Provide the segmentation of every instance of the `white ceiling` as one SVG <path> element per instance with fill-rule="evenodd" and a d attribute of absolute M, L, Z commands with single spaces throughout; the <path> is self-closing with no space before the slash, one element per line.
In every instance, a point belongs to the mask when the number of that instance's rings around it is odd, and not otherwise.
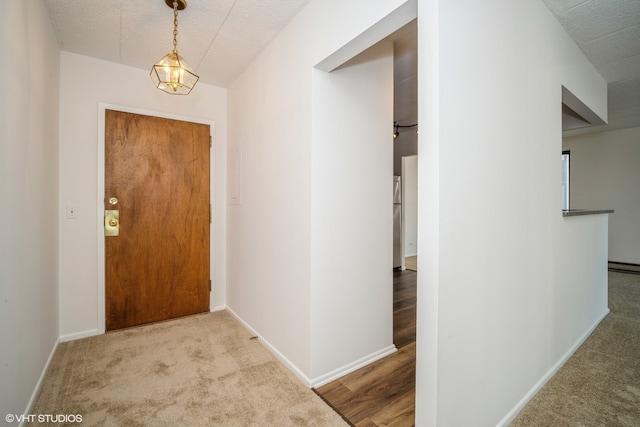
<path fill-rule="evenodd" d="M 197 72 L 201 82 L 223 87 L 228 86 L 233 80 L 310 0 L 187 0 L 187 8 L 178 13 L 178 51 Z M 173 10 L 166 5 L 165 0 L 44 0 L 62 50 L 149 70 L 153 64 L 173 49 Z"/>
<path fill-rule="evenodd" d="M 607 82 L 608 86 L 608 98 L 609 124 L 571 132 L 580 133 L 635 126 L 640 126 L 640 0 L 542 0 Z"/>
<path fill-rule="evenodd" d="M 310 0 L 188 0 L 188 7 L 179 13 L 178 49 L 180 53 L 194 68 L 204 83 L 226 87 Z M 158 60 L 172 50 L 173 13 L 163 0 L 43 0 L 48 10 L 62 50 L 106 60 L 147 70 Z M 542 0 L 548 7 L 609 84 L 609 128 L 640 126 L 640 0 Z M 396 119 L 401 125 L 417 123 L 417 59 L 416 24 L 414 22 L 393 36 L 396 54 L 395 81 L 396 94 L 395 99 Z"/>

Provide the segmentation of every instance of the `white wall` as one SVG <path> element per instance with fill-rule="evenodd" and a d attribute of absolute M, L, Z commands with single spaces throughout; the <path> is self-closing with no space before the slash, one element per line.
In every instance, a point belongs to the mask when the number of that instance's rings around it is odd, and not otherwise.
<path fill-rule="evenodd" d="M 213 255 L 211 269 L 213 276 L 212 307 L 224 306 L 226 286 L 225 270 L 226 262 L 226 89 L 199 83 L 189 96 L 171 96 L 155 89 L 146 71 L 62 51 L 61 57 L 60 102 L 60 194 L 58 211 L 60 232 L 60 333 L 64 340 L 97 333 L 104 329 L 103 319 L 99 319 L 99 277 L 105 273 L 98 270 L 99 243 L 98 235 L 103 214 L 101 206 L 103 195 L 98 193 L 98 154 L 99 102 L 161 114 L 169 114 L 192 119 L 199 119 L 215 122 L 214 147 L 212 153 L 212 199 L 214 219 L 212 234 Z M 74 206 L 78 214 L 78 219 L 65 219 L 65 208 L 70 205 Z"/>
<path fill-rule="evenodd" d="M 417 231 L 418 217 L 417 182 L 418 184 L 418 155 L 406 156 L 402 158 L 402 169 L 403 215 L 404 250 L 405 256 L 414 256 L 418 254 L 417 239 L 418 235 Z"/>
<path fill-rule="evenodd" d="M 541 1 L 423 0 L 419 2 L 419 154 L 419 244 L 416 426 L 457 425 L 492 426 L 508 422 L 607 312 L 606 245 L 606 217 L 563 218 L 561 214 L 561 91 L 563 85 L 606 120 L 606 84 Z"/>
<path fill-rule="evenodd" d="M 417 155 L 418 140 L 417 127 L 412 128 L 399 128 L 400 136 L 394 140 L 394 175 L 401 175 L 402 162 L 402 158 L 413 155 Z"/>
<path fill-rule="evenodd" d="M 0 69 L 0 145 L 0 197 L 3 206 L 0 210 L 0 222 L 3 226 L 0 241 L 0 412 L 4 414 L 23 414 L 58 338 L 58 178 L 59 52 L 54 32 L 42 2 L 21 1 L 17 2 L 0 2 L 0 55 L 6 62 Z"/>
<path fill-rule="evenodd" d="M 330 70 L 361 52 L 415 17 L 415 5 L 406 0 L 386 0 L 366 1 L 312 0 L 307 6 L 236 81 L 229 87 L 229 132 L 231 197 L 229 211 L 228 250 L 228 306 L 262 337 L 301 378 L 310 384 L 327 369 L 332 369 L 354 354 L 365 354 L 387 339 L 387 329 L 381 330 L 382 340 L 369 330 L 364 331 L 360 349 L 346 348 L 322 349 L 332 352 L 329 362 L 321 355 L 312 354 L 313 343 L 323 333 L 322 326 L 312 326 L 311 314 L 312 270 L 319 268 L 312 258 L 312 246 L 317 244 L 313 239 L 332 239 L 333 235 L 321 236 L 312 226 L 312 180 L 330 179 L 335 169 L 327 169 L 317 173 L 312 161 L 316 130 L 312 123 L 312 108 L 318 107 L 312 96 L 317 72 L 312 69 L 321 62 L 324 70 Z M 376 304 L 377 294 L 363 295 L 362 305 Z M 340 319 L 346 316 L 341 306 L 335 314 Z M 329 308 L 313 303 L 324 315 Z M 386 25 L 372 27 L 382 20 Z M 359 322 L 354 313 L 353 323 Z"/>
<path fill-rule="evenodd" d="M 570 192 L 572 208 L 612 209 L 616 212 L 609 216 L 609 259 L 613 261 L 640 264 L 640 228 L 637 223 L 640 216 L 640 168 L 637 163 L 640 158 L 640 127 L 630 128 L 600 133 L 567 137 L 563 138 L 563 148 L 571 151 Z"/>
<path fill-rule="evenodd" d="M 311 206 L 311 374 L 314 378 L 342 368 L 357 360 L 393 350 L 393 240 L 392 212 L 393 140 L 387 129 L 393 121 L 393 44 L 383 41 L 332 73 L 313 70 L 313 120 Z"/>

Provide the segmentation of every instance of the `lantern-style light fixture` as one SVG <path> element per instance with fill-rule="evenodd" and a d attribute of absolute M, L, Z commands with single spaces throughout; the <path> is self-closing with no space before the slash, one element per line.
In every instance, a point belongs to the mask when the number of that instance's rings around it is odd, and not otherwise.
<path fill-rule="evenodd" d="M 186 8 L 186 0 L 165 0 L 166 4 L 173 9 L 174 13 L 173 51 L 167 54 L 154 65 L 151 70 L 150 76 L 157 88 L 172 95 L 185 95 L 189 94 L 199 79 L 190 65 L 179 55 L 177 47 L 178 21 L 178 10 L 182 10 Z"/>

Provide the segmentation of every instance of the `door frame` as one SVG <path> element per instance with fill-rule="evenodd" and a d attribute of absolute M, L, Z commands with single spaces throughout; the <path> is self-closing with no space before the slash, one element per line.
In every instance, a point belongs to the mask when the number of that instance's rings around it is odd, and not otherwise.
<path fill-rule="evenodd" d="M 98 334 L 104 334 L 106 329 L 106 279 L 105 275 L 106 261 L 104 227 L 104 214 L 105 206 L 104 202 L 105 186 L 105 110 L 112 110 L 129 113 L 209 125 L 212 144 L 210 155 L 210 202 L 213 206 L 215 199 L 215 149 L 215 122 L 210 120 L 132 107 L 105 103 L 98 103 L 97 180 L 97 198 L 96 202 L 97 228 L 97 296 Z M 213 282 L 214 272 L 214 246 L 215 238 L 213 220 L 210 224 L 210 278 Z M 210 293 L 210 312 L 213 302 L 213 284 Z"/>

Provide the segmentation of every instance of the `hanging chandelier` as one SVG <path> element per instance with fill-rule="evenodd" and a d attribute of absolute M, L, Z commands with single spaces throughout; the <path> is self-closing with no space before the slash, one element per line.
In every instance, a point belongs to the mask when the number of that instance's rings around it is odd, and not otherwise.
<path fill-rule="evenodd" d="M 157 88 L 172 95 L 185 95 L 189 94 L 197 82 L 199 78 L 195 73 L 190 65 L 179 55 L 177 47 L 178 21 L 178 10 L 182 10 L 186 8 L 186 0 L 164 0 L 168 6 L 173 8 L 174 14 L 173 51 L 167 54 L 152 67 L 150 74 L 152 80 Z"/>

